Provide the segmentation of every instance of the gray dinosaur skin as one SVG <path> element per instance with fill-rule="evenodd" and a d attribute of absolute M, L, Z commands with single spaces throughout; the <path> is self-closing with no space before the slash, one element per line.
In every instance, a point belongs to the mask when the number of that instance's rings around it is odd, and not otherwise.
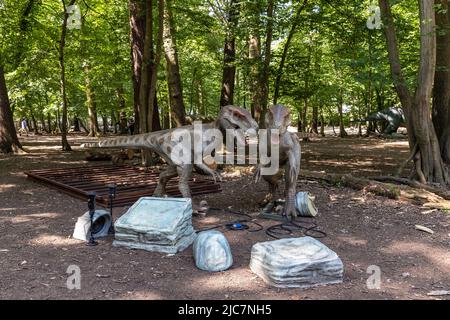
<path fill-rule="evenodd" d="M 405 125 L 405 117 L 402 109 L 395 107 L 390 107 L 377 112 L 371 114 L 367 117 L 363 119 L 355 120 L 354 122 L 377 121 L 387 121 L 388 125 L 383 132 L 385 134 L 391 134 L 396 133 L 399 127 Z"/>
<path fill-rule="evenodd" d="M 265 123 L 268 130 L 268 142 L 271 138 L 270 129 L 275 129 L 279 130 L 278 143 L 279 141 L 279 168 L 285 166 L 285 203 L 283 215 L 293 217 L 297 216 L 295 204 L 297 178 L 300 171 L 301 149 L 299 138 L 295 133 L 288 132 L 287 129 L 291 122 L 289 109 L 281 105 L 275 105 L 270 108 L 266 114 Z M 262 175 L 259 167 L 256 172 L 256 181 L 260 180 L 261 176 L 269 184 L 269 193 L 266 195 L 265 202 L 271 202 L 278 187 L 278 181 L 281 176 L 280 169 L 275 175 Z M 278 142 L 272 140 L 272 144 Z"/>
<path fill-rule="evenodd" d="M 153 196 L 161 196 L 165 195 L 167 182 L 178 175 L 180 177 L 178 186 L 181 193 L 184 198 L 191 198 L 191 194 L 188 182 L 192 174 L 194 164 L 190 163 L 184 164 L 176 164 L 171 158 L 171 151 L 183 140 L 174 138 L 174 131 L 178 129 L 184 129 L 189 131 L 191 142 L 200 137 L 194 136 L 194 125 L 188 125 L 182 127 L 135 135 L 102 140 L 97 143 L 84 144 L 82 147 L 101 147 L 142 148 L 151 150 L 161 156 L 168 164 L 167 168 L 160 173 L 158 184 L 154 192 Z M 245 132 L 251 130 L 258 131 L 258 125 L 247 110 L 236 106 L 229 105 L 222 108 L 216 121 L 202 125 L 202 133 L 209 129 L 219 129 L 225 137 L 226 129 L 240 129 Z M 204 163 L 199 164 L 194 165 L 203 171 L 220 180 L 220 175 L 215 171 L 211 169 Z M 213 141 L 207 141 L 206 135 L 203 135 L 202 145 L 204 150 Z M 191 144 L 191 149 L 186 152 L 191 152 L 191 159 L 194 159 L 194 151 Z M 244 142 L 244 137 L 238 137 L 240 143 Z"/>

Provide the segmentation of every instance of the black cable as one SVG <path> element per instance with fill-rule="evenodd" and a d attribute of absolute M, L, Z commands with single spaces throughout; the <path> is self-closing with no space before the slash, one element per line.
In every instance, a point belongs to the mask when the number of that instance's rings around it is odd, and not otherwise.
<path fill-rule="evenodd" d="M 286 220 L 286 222 L 269 227 L 266 231 L 267 235 L 273 238 L 278 239 L 284 238 L 285 235 L 290 237 L 296 232 L 302 232 L 306 236 L 310 236 L 314 238 L 323 238 L 327 236 L 325 232 L 318 229 L 318 225 L 315 222 L 302 220 L 298 217 L 294 220 Z M 309 227 L 301 224 L 310 224 Z"/>
<path fill-rule="evenodd" d="M 210 227 L 198 230 L 197 233 L 199 232 L 211 230 L 223 227 L 227 228 L 229 230 L 246 230 L 249 232 L 258 232 L 264 229 L 264 227 L 260 224 L 251 220 L 252 218 L 250 215 L 229 209 L 224 209 L 211 207 L 207 209 L 210 210 L 228 212 L 237 215 L 243 216 L 249 218 L 247 219 L 240 219 L 230 223 L 230 222 L 222 224 L 220 224 Z M 251 229 L 250 230 L 250 226 L 247 225 L 249 224 L 253 224 L 257 226 L 257 228 Z M 243 228 L 239 228 L 235 226 L 240 224 Z"/>
<path fill-rule="evenodd" d="M 323 238 L 328 235 L 323 231 L 318 229 L 318 225 L 314 222 L 310 220 L 304 220 L 312 218 L 302 218 L 298 217 L 293 220 L 288 220 L 287 217 L 285 222 L 268 227 L 265 233 L 269 236 L 276 239 L 280 239 L 286 237 L 292 237 L 293 234 L 297 232 L 302 232 L 306 236 L 310 236 L 314 238 Z M 262 225 L 254 221 L 245 219 L 241 220 L 237 220 L 231 223 L 220 224 L 207 228 L 196 231 L 199 232 L 206 231 L 215 229 L 225 227 L 229 230 L 246 230 L 249 232 L 258 232 L 264 229 Z M 252 219 L 251 215 L 229 209 L 225 209 L 210 207 L 208 210 L 227 212 L 237 215 L 243 216 Z M 245 223 L 251 223 L 259 227 L 255 229 L 252 229 Z M 232 226 L 241 224 L 243 228 L 236 228 Z"/>

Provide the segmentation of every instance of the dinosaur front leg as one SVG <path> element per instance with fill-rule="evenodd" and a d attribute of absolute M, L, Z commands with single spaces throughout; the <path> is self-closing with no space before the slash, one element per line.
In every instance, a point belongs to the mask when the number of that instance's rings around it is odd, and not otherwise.
<path fill-rule="evenodd" d="M 297 181 L 298 176 L 300 168 L 300 159 L 301 155 L 300 146 L 296 140 L 293 140 L 294 148 L 287 152 L 288 157 L 288 161 L 286 165 L 285 172 L 285 198 L 286 200 L 284 210 L 284 215 L 293 217 L 297 216 L 297 212 L 295 206 L 296 187 Z"/>
<path fill-rule="evenodd" d="M 158 197 L 164 196 L 166 193 L 166 186 L 168 181 L 172 178 L 176 176 L 177 176 L 177 167 L 173 165 L 170 165 L 164 170 L 160 173 L 158 184 L 153 194 L 153 196 Z"/>
<path fill-rule="evenodd" d="M 180 178 L 179 183 L 179 189 L 181 193 L 184 198 L 191 198 L 191 194 L 188 182 L 191 177 L 193 168 L 193 165 L 189 164 L 185 165 L 183 165 L 179 167 L 177 167 L 177 171 Z"/>

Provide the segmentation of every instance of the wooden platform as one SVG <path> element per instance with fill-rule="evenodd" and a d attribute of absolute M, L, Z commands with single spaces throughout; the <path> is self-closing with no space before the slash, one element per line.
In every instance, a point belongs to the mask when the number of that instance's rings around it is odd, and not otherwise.
<path fill-rule="evenodd" d="M 158 182 L 159 172 L 155 169 L 147 169 L 128 166 L 103 166 L 91 166 L 67 168 L 59 168 L 39 170 L 34 170 L 25 172 L 29 178 L 47 185 L 80 199 L 87 200 L 87 194 L 90 192 L 96 192 L 97 196 L 97 205 L 105 207 L 109 207 L 108 184 L 117 184 L 117 194 L 113 203 L 115 207 L 131 205 L 141 197 L 146 196 L 151 196 Z M 197 195 L 220 192 L 221 188 L 220 185 L 211 180 L 194 178 L 189 183 L 191 190 L 193 196 Z M 170 180 L 166 189 L 168 195 L 176 197 L 181 197 L 178 187 L 178 177 Z"/>

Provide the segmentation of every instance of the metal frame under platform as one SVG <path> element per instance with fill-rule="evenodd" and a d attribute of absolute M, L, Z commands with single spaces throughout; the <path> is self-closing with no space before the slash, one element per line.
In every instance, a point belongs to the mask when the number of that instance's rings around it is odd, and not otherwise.
<path fill-rule="evenodd" d="M 29 178 L 55 188 L 70 195 L 85 200 L 90 192 L 96 192 L 97 196 L 96 201 L 98 205 L 105 207 L 109 207 L 108 184 L 116 184 L 117 188 L 117 195 L 113 203 L 115 207 L 126 206 L 133 204 L 141 197 L 147 196 L 151 196 L 157 185 L 159 174 L 159 170 L 142 168 L 130 166 L 90 166 L 66 168 L 57 168 L 26 171 L 25 173 Z M 201 179 L 194 177 L 188 182 L 193 196 L 198 195 L 221 192 L 220 184 L 216 183 L 211 180 Z M 182 197 L 178 189 L 178 177 L 170 180 L 167 184 L 166 191 L 169 196 L 178 197 Z"/>

